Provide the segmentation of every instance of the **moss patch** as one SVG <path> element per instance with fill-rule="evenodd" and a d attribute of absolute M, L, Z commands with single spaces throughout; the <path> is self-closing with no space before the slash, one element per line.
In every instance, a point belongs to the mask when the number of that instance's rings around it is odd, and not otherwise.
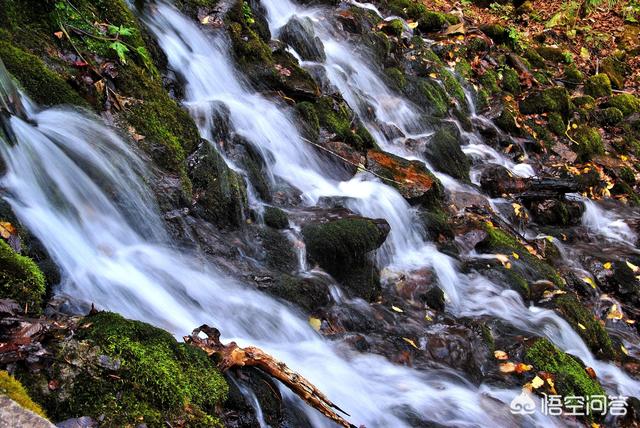
<path fill-rule="evenodd" d="M 45 418 L 47 418 L 43 410 L 38 404 L 34 403 L 21 383 L 5 371 L 0 371 L 0 395 L 6 395 L 14 401 L 23 407 Z"/>
<path fill-rule="evenodd" d="M 593 156 L 605 153 L 604 152 L 604 147 L 601 136 L 597 129 L 581 125 L 577 128 L 571 130 L 570 135 L 577 145 L 576 150 L 579 160 L 584 161 L 589 161 Z"/>
<path fill-rule="evenodd" d="M 46 290 L 44 276 L 34 261 L 29 258 L 16 253 L 5 241 L 0 239 L 0 297 L 16 300 L 23 308 L 28 308 L 28 312 L 37 314 L 42 310 L 43 300 Z"/>
<path fill-rule="evenodd" d="M 568 92 L 564 87 L 553 87 L 532 94 L 520 102 L 520 109 L 523 114 L 536 114 L 548 112 L 556 112 L 561 113 L 566 117 L 569 113 L 571 109 L 571 104 Z"/>
<path fill-rule="evenodd" d="M 634 113 L 640 112 L 640 98 L 634 95 L 630 94 L 619 94 L 614 96 L 608 101 L 608 105 L 612 107 L 619 109 L 625 117 L 630 115 Z"/>
<path fill-rule="evenodd" d="M 609 77 L 605 73 L 602 73 L 592 76 L 585 82 L 584 89 L 584 93 L 595 98 L 598 98 L 611 95 L 612 91 L 611 84 Z"/>

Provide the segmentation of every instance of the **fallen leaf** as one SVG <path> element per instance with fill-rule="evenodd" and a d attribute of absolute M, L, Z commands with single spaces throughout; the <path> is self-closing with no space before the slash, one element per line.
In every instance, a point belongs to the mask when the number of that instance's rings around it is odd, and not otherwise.
<path fill-rule="evenodd" d="M 613 304 L 610 309 L 607 315 L 607 319 L 611 319 L 618 320 L 623 318 L 623 315 L 617 304 Z"/>
<path fill-rule="evenodd" d="M 596 285 L 593 279 L 589 277 L 583 277 L 582 280 L 586 283 L 590 285 L 591 287 L 595 289 L 596 287 Z"/>
<path fill-rule="evenodd" d="M 578 326 L 583 330 L 586 330 L 586 328 L 583 324 L 579 323 L 578 322 Z"/>
<path fill-rule="evenodd" d="M 612 266 L 612 263 L 611 262 L 607 262 L 603 264 L 603 266 L 605 269 L 610 270 Z"/>
<path fill-rule="evenodd" d="M 536 376 L 532 379 L 531 383 L 532 387 L 536 389 L 537 389 L 544 385 L 544 383 L 543 379 L 538 376 Z"/>
<path fill-rule="evenodd" d="M 62 31 L 58 31 L 53 33 L 55 37 L 59 38 L 57 39 L 62 39 L 64 35 Z"/>
<path fill-rule="evenodd" d="M 317 318 L 313 317 L 309 317 L 308 321 L 314 330 L 319 331 L 321 326 L 321 320 Z"/>
<path fill-rule="evenodd" d="M 516 369 L 516 365 L 512 362 L 508 362 L 504 363 L 499 364 L 499 368 L 502 373 L 511 373 L 515 371 Z"/>
<path fill-rule="evenodd" d="M 518 363 L 515 368 L 516 373 L 520 374 L 531 370 L 534 367 L 531 365 L 522 363 Z"/>
<path fill-rule="evenodd" d="M 628 350 L 623 346 L 625 345 L 621 345 L 620 347 L 623 353 L 628 356 L 629 355 Z"/>
<path fill-rule="evenodd" d="M 16 230 L 14 226 L 11 223 L 7 222 L 0 222 L 0 236 L 5 239 L 9 239 L 11 236 L 16 234 Z"/>
<path fill-rule="evenodd" d="M 588 374 L 592 379 L 596 379 L 597 376 L 596 375 L 595 370 L 591 367 L 586 367 L 585 369 Z"/>
<path fill-rule="evenodd" d="M 393 306 L 392 304 L 391 309 L 394 311 L 399 313 L 403 313 L 404 311 L 400 308 L 396 306 Z"/>
<path fill-rule="evenodd" d="M 635 273 L 636 272 L 639 270 L 640 270 L 640 268 L 637 266 L 628 261 L 626 261 L 627 266 Z"/>
<path fill-rule="evenodd" d="M 418 24 L 417 22 L 409 22 L 411 23 L 407 23 L 407 24 L 410 29 L 413 29 L 417 28 Z"/>
<path fill-rule="evenodd" d="M 402 338 L 402 339 L 413 347 L 417 349 L 419 349 L 416 344 L 413 340 L 405 337 Z"/>
<path fill-rule="evenodd" d="M 495 352 L 494 350 L 494 357 L 499 360 L 507 360 L 508 358 L 508 354 L 504 351 L 500 350 L 496 350 Z"/>

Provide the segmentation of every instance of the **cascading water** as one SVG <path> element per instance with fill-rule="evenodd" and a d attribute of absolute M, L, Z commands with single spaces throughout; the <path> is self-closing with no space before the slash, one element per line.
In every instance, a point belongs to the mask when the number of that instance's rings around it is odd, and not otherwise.
<path fill-rule="evenodd" d="M 533 307 L 527 308 L 518 293 L 495 283 L 478 274 L 464 275 L 457 271 L 454 260 L 431 248 L 418 254 L 410 250 L 402 254 L 409 254 L 404 263 L 395 261 L 402 268 L 429 266 L 435 270 L 442 286 L 450 300 L 448 308 L 454 314 L 468 316 L 490 315 L 504 320 L 525 331 L 545 336 L 566 352 L 576 355 L 598 372 L 605 386 L 614 392 L 630 395 L 638 394 L 640 383 L 613 365 L 596 360 L 582 340 L 565 321 L 552 311 Z M 264 0 L 263 4 L 267 10 L 270 27 L 275 35 L 293 17 L 309 17 L 314 24 L 315 31 L 322 41 L 328 59 L 323 63 L 328 78 L 366 125 L 380 146 L 384 149 L 409 159 L 421 159 L 417 155 L 389 141 L 379 129 L 379 123 L 390 124 L 402 130 L 406 138 L 414 138 L 426 134 L 417 124 L 420 114 L 411 104 L 392 92 L 384 83 L 370 63 L 360 59 L 354 48 L 341 39 L 324 9 L 307 9 L 299 7 L 288 0 Z M 515 164 L 482 142 L 481 138 L 472 133 L 462 132 L 470 143 L 462 148 L 467 154 L 479 156 L 489 161 L 503 165 L 517 175 L 526 177 L 534 175 L 533 169 L 527 164 Z M 610 238 L 628 240 L 633 238 L 632 233 L 623 221 L 606 216 L 599 216 L 597 228 L 601 232 L 608 233 Z M 469 188 L 442 174 L 438 174 L 446 188 L 452 191 Z M 583 221 L 588 225 L 596 222 L 594 214 L 595 206 L 587 201 L 587 211 Z M 475 109 L 470 101 L 468 108 L 472 117 L 477 120 L 487 121 L 475 114 Z M 370 105 L 375 112 L 375 120 L 371 120 L 367 110 Z M 606 227 L 601 225 L 603 219 L 608 219 Z"/>
<path fill-rule="evenodd" d="M 305 375 L 350 414 L 353 422 L 371 427 L 408 426 L 404 416 L 409 414 L 441 424 L 456 426 L 497 425 L 508 426 L 531 419 L 512 416 L 502 403 L 515 397 L 519 391 L 475 387 L 456 374 L 446 370 L 422 373 L 392 364 L 380 357 L 358 353 L 326 343 L 297 315 L 278 302 L 222 276 L 195 254 L 175 251 L 167 240 L 150 194 L 143 184 L 144 167 L 118 135 L 94 117 L 68 109 L 40 110 L 23 96 L 22 103 L 27 106 L 25 118 L 10 117 L 8 126 L 15 135 L 15 145 L 3 141 L 0 148 L 7 170 L 2 180 L 9 201 L 20 220 L 41 240 L 63 271 L 64 278 L 59 291 L 108 309 L 115 309 L 126 316 L 151 322 L 181 334 L 204 322 L 212 324 L 241 344 L 250 342 L 263 348 Z M 329 426 L 328 421 L 297 400 L 313 426 Z M 176 25 L 188 28 L 190 24 L 164 5 L 159 10 Z M 552 425 L 552 421 L 535 416 L 537 422 Z M 3 87 L 11 84 L 6 76 L 0 76 Z"/>

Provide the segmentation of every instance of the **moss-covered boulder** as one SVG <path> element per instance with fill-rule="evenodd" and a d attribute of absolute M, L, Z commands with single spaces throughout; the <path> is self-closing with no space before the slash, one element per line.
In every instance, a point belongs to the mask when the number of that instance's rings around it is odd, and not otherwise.
<path fill-rule="evenodd" d="M 20 382 L 12 376 L 6 371 L 0 371 L 0 395 L 5 395 L 17 403 L 24 408 L 29 410 L 42 417 L 47 418 L 42 408 L 32 400 L 28 393 Z"/>
<path fill-rule="evenodd" d="M 197 215 L 222 227 L 239 227 L 243 222 L 247 208 L 247 192 L 242 176 L 229 168 L 224 159 L 209 142 L 203 141 L 198 149 L 188 160 L 189 174 L 194 186 L 194 210 Z"/>
<path fill-rule="evenodd" d="M 504 44 L 508 43 L 510 39 L 509 36 L 509 30 L 503 26 L 499 24 L 488 24 L 480 27 L 481 31 L 489 37 L 498 44 Z"/>
<path fill-rule="evenodd" d="M 631 70 L 628 64 L 628 58 L 625 58 L 624 52 L 621 51 L 613 55 L 603 59 L 600 64 L 600 67 L 603 73 L 609 77 L 612 87 L 620 90 L 624 89 L 625 78 Z"/>
<path fill-rule="evenodd" d="M 625 117 L 626 117 L 634 113 L 640 112 L 640 97 L 630 94 L 619 94 L 610 98 L 607 105 L 619 109 Z"/>
<path fill-rule="evenodd" d="M 59 337 L 52 331 L 41 342 L 52 357 L 38 362 L 26 361 L 15 366 L 15 376 L 20 380 L 36 402 L 42 406 L 52 420 L 59 421 L 74 417 L 89 416 L 100 421 L 101 426 L 138 426 L 159 427 L 181 425 L 199 427 L 211 427 L 222 426 L 216 416 L 216 409 L 225 399 L 228 388 L 224 379 L 208 356 L 201 350 L 183 343 L 179 343 L 167 332 L 141 322 L 127 320 L 114 313 L 101 312 L 80 320 L 72 336 L 65 329 Z"/>
<path fill-rule="evenodd" d="M 576 128 L 570 130 L 569 134 L 574 143 L 575 149 L 579 160 L 585 162 L 591 159 L 596 155 L 604 154 L 605 149 L 603 144 L 601 135 L 597 129 L 583 125 L 580 125 Z"/>
<path fill-rule="evenodd" d="M 264 210 L 263 217 L 264 221 L 266 225 L 275 229 L 284 229 L 289 226 L 289 222 L 287 214 L 281 209 L 276 207 L 270 206 L 266 206 Z"/>
<path fill-rule="evenodd" d="M 624 119 L 624 115 L 621 110 L 615 107 L 608 107 L 595 112 L 595 116 L 599 124 L 606 126 L 611 126 L 615 125 L 619 123 Z"/>
<path fill-rule="evenodd" d="M 607 96 L 611 95 L 612 91 L 611 84 L 609 77 L 605 73 L 601 73 L 590 77 L 586 81 L 584 85 L 584 93 L 594 98 L 598 98 Z"/>
<path fill-rule="evenodd" d="M 354 294 L 369 300 L 375 297 L 379 289 L 379 280 L 377 272 L 372 262 L 373 251 L 380 247 L 384 242 L 390 230 L 389 225 L 383 220 L 375 220 L 359 217 L 351 217 L 309 224 L 303 227 L 302 232 L 306 246 L 308 257 L 337 279 Z"/>
<path fill-rule="evenodd" d="M 581 337 L 589 347 L 599 358 L 608 359 L 614 359 L 617 354 L 613 346 L 611 339 L 603 326 L 593 314 L 574 294 L 566 294 L 558 297 L 554 300 L 554 307 Z"/>
<path fill-rule="evenodd" d="M 283 232 L 272 228 L 261 228 L 258 232 L 258 238 L 262 248 L 264 250 L 263 255 L 265 264 L 269 267 L 280 272 L 290 273 L 297 269 L 298 265 L 298 259 L 292 243 Z"/>
<path fill-rule="evenodd" d="M 0 41 L 0 58 L 8 70 L 32 99 L 39 104 L 46 106 L 65 104 L 85 106 L 88 104 L 71 88 L 71 86 L 57 74 L 50 70 L 39 58 L 4 41 Z"/>
<path fill-rule="evenodd" d="M 344 100 L 324 96 L 318 99 L 313 107 L 319 126 L 323 128 L 330 133 L 335 135 L 335 139 L 343 142 L 358 150 L 365 150 L 376 146 L 374 139 L 348 106 Z M 308 111 L 304 113 L 314 122 L 314 117 L 312 112 Z M 310 103 L 305 106 L 305 109 L 313 105 Z"/>
<path fill-rule="evenodd" d="M 535 48 L 536 52 L 544 59 L 557 64 L 562 63 L 570 63 L 570 53 L 560 48 L 551 46 L 540 46 Z"/>
<path fill-rule="evenodd" d="M 425 206 L 433 206 L 438 204 L 443 195 L 443 190 L 440 182 L 426 167 L 423 162 L 412 160 L 407 160 L 401 157 L 377 150 L 369 150 L 367 153 L 367 165 L 368 169 L 376 174 L 380 177 L 387 179 L 387 183 L 397 189 L 407 201 L 413 204 L 421 204 Z"/>
<path fill-rule="evenodd" d="M 459 132 L 454 128 L 445 126 L 440 128 L 431 138 L 425 150 L 425 156 L 436 170 L 447 174 L 457 179 L 469 182 L 470 163 L 468 159 L 461 149 L 461 143 Z"/>
<path fill-rule="evenodd" d="M 0 298 L 5 298 L 14 300 L 30 313 L 37 314 L 42 310 L 43 302 L 46 291 L 44 276 L 34 261 L 29 258 L 15 252 L 4 240 L 0 239 Z"/>
<path fill-rule="evenodd" d="M 528 96 L 519 103 L 520 109 L 523 114 L 537 114 L 551 112 L 557 112 L 563 114 L 563 116 L 567 117 L 572 107 L 568 91 L 563 87 L 552 87 L 541 91 L 535 92 Z"/>
<path fill-rule="evenodd" d="M 319 277 L 311 276 L 306 277 L 287 275 L 283 275 L 278 278 L 273 286 L 267 290 L 274 295 L 290 302 L 298 306 L 307 312 L 312 312 L 330 303 L 330 298 L 329 285 Z"/>
<path fill-rule="evenodd" d="M 517 95 L 521 92 L 520 78 L 516 70 L 506 66 L 502 73 L 502 77 L 500 85 L 506 91 L 512 94 Z"/>
<path fill-rule="evenodd" d="M 550 373 L 554 376 L 554 382 L 558 393 L 563 396 L 577 396 L 584 397 L 598 395 L 605 395 L 605 391 L 596 379 L 591 378 L 581 361 L 572 355 L 566 354 L 546 339 L 539 339 L 531 346 L 526 351 L 524 357 L 525 362 L 532 365 L 536 371 L 542 371 Z"/>

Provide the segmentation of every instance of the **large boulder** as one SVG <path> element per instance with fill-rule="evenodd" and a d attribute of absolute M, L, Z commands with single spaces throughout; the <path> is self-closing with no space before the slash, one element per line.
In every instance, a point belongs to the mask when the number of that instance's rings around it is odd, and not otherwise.
<path fill-rule="evenodd" d="M 431 206 L 437 203 L 441 199 L 443 192 L 441 184 L 437 178 L 430 172 L 422 162 L 414 160 L 409 160 L 378 150 L 369 150 L 367 153 L 367 168 L 382 178 L 388 179 L 388 183 L 397 189 L 407 201 L 413 204 L 421 204 L 427 206 Z"/>
<path fill-rule="evenodd" d="M 568 91 L 563 87 L 557 87 L 550 88 L 531 94 L 520 102 L 520 109 L 523 114 L 536 114 L 552 112 L 557 112 L 563 114 L 563 116 L 567 117 L 572 107 Z"/>
<path fill-rule="evenodd" d="M 308 257 L 333 276 L 355 295 L 370 300 L 376 295 L 379 289 L 379 278 L 372 259 L 373 252 L 383 244 L 390 230 L 388 223 L 381 219 L 372 219 L 361 217 L 349 217 L 320 222 L 310 223 L 303 227 L 302 232 L 306 246 Z"/>
<path fill-rule="evenodd" d="M 460 135 L 457 129 L 452 129 L 448 127 L 442 127 L 433 135 L 425 150 L 425 156 L 431 163 L 436 170 L 447 174 L 457 179 L 469 182 L 470 163 L 468 159 L 461 149 L 461 144 Z"/>
<path fill-rule="evenodd" d="M 324 51 L 324 47 L 321 41 L 316 35 L 310 18 L 293 16 L 282 29 L 280 35 L 280 39 L 294 49 L 300 56 L 304 60 L 320 62 L 325 60 L 326 56 Z"/>
<path fill-rule="evenodd" d="M 241 175 L 229 168 L 224 159 L 209 142 L 203 141 L 194 154 L 189 157 L 188 162 L 190 177 L 193 183 L 194 192 L 194 211 L 197 215 L 222 227 L 237 227 L 242 224 L 247 207 L 247 196 L 245 184 Z"/>

